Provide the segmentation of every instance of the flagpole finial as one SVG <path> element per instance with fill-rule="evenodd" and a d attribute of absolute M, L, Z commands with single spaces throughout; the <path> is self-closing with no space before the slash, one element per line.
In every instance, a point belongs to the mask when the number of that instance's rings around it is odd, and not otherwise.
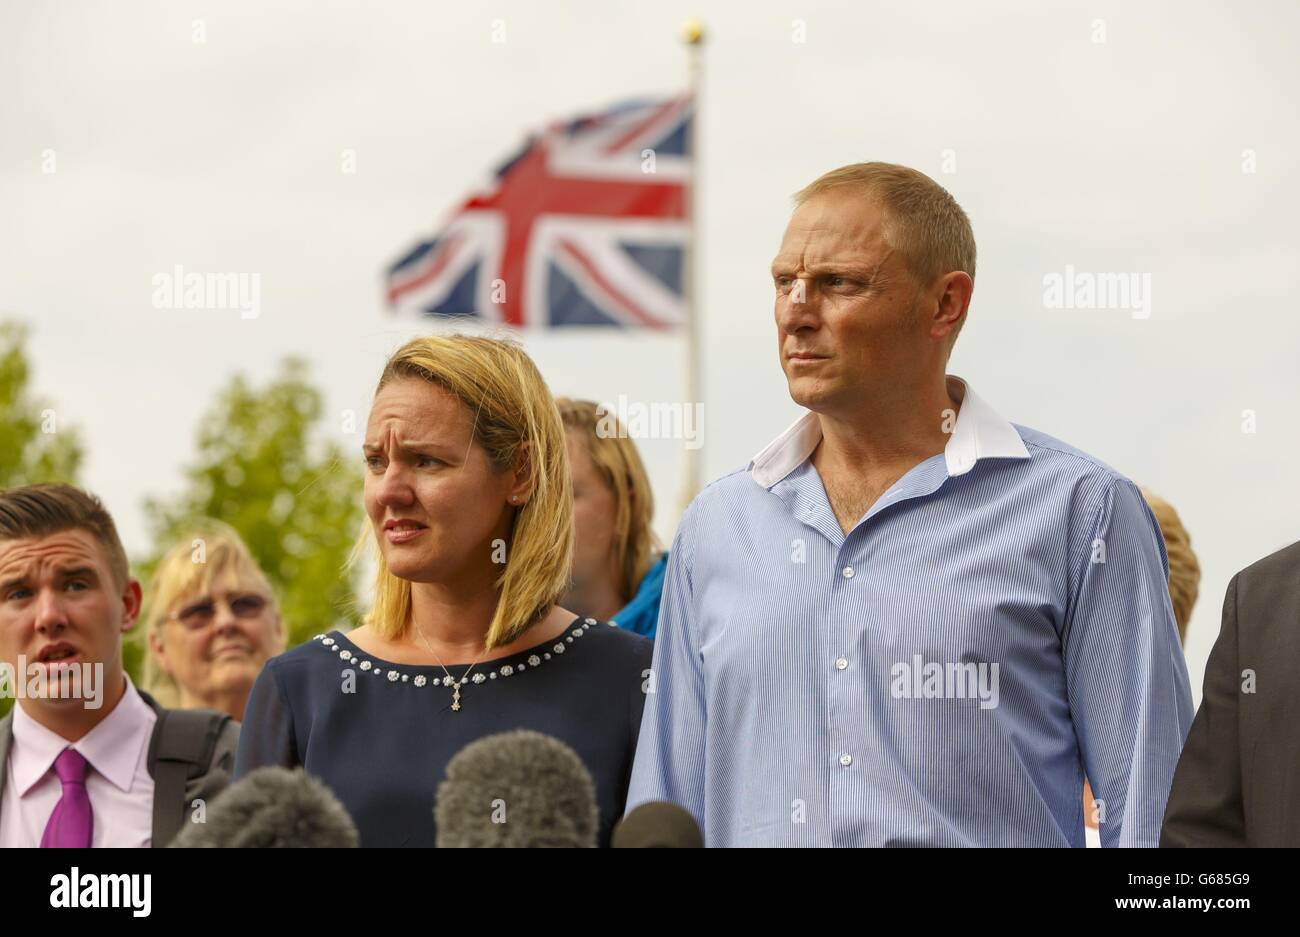
<path fill-rule="evenodd" d="M 682 26 L 682 35 L 685 42 L 690 45 L 698 45 L 703 43 L 705 36 L 705 31 L 702 22 L 696 19 L 690 19 Z"/>

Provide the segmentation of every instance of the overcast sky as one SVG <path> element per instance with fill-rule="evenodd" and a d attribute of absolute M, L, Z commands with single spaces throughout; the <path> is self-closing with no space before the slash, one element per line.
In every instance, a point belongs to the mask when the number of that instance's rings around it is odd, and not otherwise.
<path fill-rule="evenodd" d="M 1230 575 L 1300 536 L 1300 376 L 1293 273 L 1297 251 L 1297 10 L 1293 3 L 1157 3 L 603 3 L 5 2 L 0 8 L 0 315 L 31 322 L 35 386 L 88 441 L 84 481 L 107 501 L 132 552 L 148 547 L 141 507 L 145 495 L 175 492 L 193 448 L 196 420 L 236 369 L 263 383 L 289 351 L 309 358 L 340 440 L 343 410 L 363 412 L 385 354 L 429 324 L 390 316 L 382 306 L 381 271 L 540 124 L 629 98 L 678 92 L 685 76 L 679 25 L 697 13 L 707 24 L 701 191 L 706 476 L 738 467 L 797 416 L 777 361 L 768 268 L 797 189 L 833 166 L 873 158 L 909 164 L 949 187 L 971 216 L 981 252 L 975 297 L 951 367 L 1007 418 L 1066 440 L 1168 498 L 1182 514 L 1205 573 L 1187 647 L 1196 698 Z M 524 336 L 554 391 L 601 400 L 681 400 L 681 343 L 676 337 L 561 333 Z M 153 308 L 152 277 L 181 263 L 188 270 L 258 272 L 262 282 L 261 316 Z M 1074 271 L 1149 275 L 1151 310 L 1047 308 L 1043 278 Z M 649 440 L 643 447 L 662 506 L 655 524 L 666 538 L 676 526 L 681 443 Z M 355 150 L 356 174 L 341 172 L 342 151 Z"/>

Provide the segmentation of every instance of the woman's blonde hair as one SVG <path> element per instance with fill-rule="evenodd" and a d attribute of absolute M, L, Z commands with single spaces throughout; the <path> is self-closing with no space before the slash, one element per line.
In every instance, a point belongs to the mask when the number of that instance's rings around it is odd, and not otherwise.
<path fill-rule="evenodd" d="M 615 499 L 615 550 L 619 579 L 618 588 L 625 601 L 630 600 L 661 548 L 651 526 L 654 512 L 653 496 L 647 472 L 636 447 L 615 415 L 606 408 L 591 401 L 560 398 L 557 403 L 564 424 L 578 432 L 587 452 Z"/>
<path fill-rule="evenodd" d="M 233 528 L 217 520 L 205 518 L 191 524 L 188 531 L 160 560 L 151 578 L 145 600 L 143 634 L 146 640 L 142 684 L 165 706 L 179 706 L 179 690 L 174 680 L 157 662 L 147 639 L 156 634 L 161 639 L 162 629 L 175 605 L 187 596 L 201 596 L 209 593 L 213 582 L 230 572 L 242 579 L 256 581 L 263 587 L 274 611 L 276 604 L 275 594 L 269 581 L 243 540 Z"/>
<path fill-rule="evenodd" d="M 1197 599 L 1201 574 L 1199 563 L 1191 545 L 1190 536 L 1177 512 L 1171 504 L 1144 487 L 1140 490 L 1156 518 L 1165 542 L 1169 568 L 1169 593 L 1181 641 L 1185 639 L 1191 613 Z"/>
<path fill-rule="evenodd" d="M 473 415 L 473 439 L 486 451 L 490 464 L 498 473 L 523 465 L 530 488 L 528 500 L 515 512 L 502 573 L 494 583 L 500 595 L 485 641 L 486 650 L 508 644 L 551 611 L 569 584 L 573 547 L 572 495 L 563 427 L 553 398 L 539 371 L 517 342 L 509 339 L 459 335 L 419 337 L 406 343 L 387 361 L 376 388 L 376 394 L 395 379 L 414 378 L 439 386 L 462 402 Z M 353 555 L 354 562 L 368 541 L 376 560 L 374 599 L 366 623 L 386 639 L 400 636 L 411 623 L 411 584 L 390 572 L 368 523 Z"/>

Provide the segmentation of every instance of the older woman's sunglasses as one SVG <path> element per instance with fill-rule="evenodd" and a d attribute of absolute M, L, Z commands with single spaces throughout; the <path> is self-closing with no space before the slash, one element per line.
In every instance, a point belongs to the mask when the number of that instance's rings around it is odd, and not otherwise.
<path fill-rule="evenodd" d="M 173 618 L 189 628 L 201 628 L 211 623 L 215 617 L 217 609 L 217 600 L 207 599 L 184 607 Z M 268 600 L 260 595 L 252 594 L 242 594 L 221 600 L 227 603 L 232 613 L 236 618 L 247 619 L 256 617 L 261 614 L 268 604 Z"/>

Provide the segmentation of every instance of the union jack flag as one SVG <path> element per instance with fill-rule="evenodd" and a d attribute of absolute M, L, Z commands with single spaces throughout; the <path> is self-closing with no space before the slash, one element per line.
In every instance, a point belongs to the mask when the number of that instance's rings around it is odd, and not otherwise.
<path fill-rule="evenodd" d="M 689 179 L 688 133 L 692 115 L 692 100 L 685 96 L 666 100 L 633 102 L 552 126 L 530 138 L 521 151 L 498 169 L 488 191 L 473 194 L 454 210 L 443 229 L 408 252 L 387 270 L 387 293 L 390 307 L 430 315 L 467 315 L 514 327 L 602 326 L 671 329 L 685 322 L 683 267 L 688 236 L 685 189 Z"/>

